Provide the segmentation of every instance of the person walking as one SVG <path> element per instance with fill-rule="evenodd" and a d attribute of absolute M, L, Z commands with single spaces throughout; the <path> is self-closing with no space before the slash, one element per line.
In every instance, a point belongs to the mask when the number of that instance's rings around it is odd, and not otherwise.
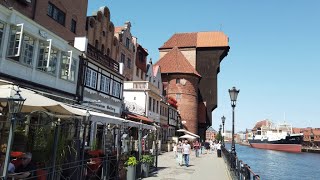
<path fill-rule="evenodd" d="M 181 141 L 179 141 L 177 147 L 177 158 L 176 159 L 179 165 L 182 166 L 183 162 L 183 157 L 182 153 L 183 151 L 183 147 Z"/>
<path fill-rule="evenodd" d="M 177 144 L 175 143 L 173 143 L 173 148 L 174 158 L 177 158 Z"/>
<path fill-rule="evenodd" d="M 221 144 L 219 140 L 219 143 L 216 145 L 217 149 L 217 157 L 221 157 Z"/>
<path fill-rule="evenodd" d="M 196 157 L 199 157 L 199 155 L 200 143 L 196 140 L 194 144 L 193 143 L 194 150 L 195 148 L 195 153 Z"/>
<path fill-rule="evenodd" d="M 191 147 L 189 143 L 188 144 L 188 140 L 185 140 L 185 143 L 183 145 L 183 154 L 186 167 L 189 167 L 189 162 Z"/>
<path fill-rule="evenodd" d="M 206 154 L 208 154 L 208 151 L 210 151 L 210 144 L 208 140 L 206 140 L 205 143 Z"/>
<path fill-rule="evenodd" d="M 204 140 L 202 140 L 201 145 L 201 154 L 204 154 L 205 145 Z"/>

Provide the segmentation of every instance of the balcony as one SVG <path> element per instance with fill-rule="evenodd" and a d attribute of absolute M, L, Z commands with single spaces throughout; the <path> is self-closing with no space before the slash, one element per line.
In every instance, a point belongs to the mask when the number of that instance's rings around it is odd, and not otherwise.
<path fill-rule="evenodd" d="M 153 92 L 159 95 L 160 95 L 160 89 L 159 89 L 151 83 L 147 81 L 132 81 L 128 82 L 124 82 L 124 89 L 127 90 L 148 90 Z"/>
<path fill-rule="evenodd" d="M 99 63 L 105 67 L 106 67 L 114 71 L 119 73 L 119 63 L 114 60 L 108 56 L 103 54 L 102 52 L 97 49 L 93 46 L 89 44 L 88 43 L 87 52 L 87 56 L 92 59 L 98 63 Z"/>

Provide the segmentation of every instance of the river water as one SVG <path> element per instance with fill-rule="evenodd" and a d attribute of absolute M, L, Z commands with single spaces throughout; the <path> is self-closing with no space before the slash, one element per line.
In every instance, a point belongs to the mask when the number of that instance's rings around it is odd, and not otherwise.
<path fill-rule="evenodd" d="M 278 151 L 260 149 L 252 148 L 248 146 L 236 145 L 236 150 L 238 158 L 245 163 L 249 165 L 254 172 L 259 175 L 262 180 L 311 180 L 320 180 L 320 154 L 310 153 L 290 153 Z M 226 144 L 226 148 L 230 150 L 230 144 Z"/>

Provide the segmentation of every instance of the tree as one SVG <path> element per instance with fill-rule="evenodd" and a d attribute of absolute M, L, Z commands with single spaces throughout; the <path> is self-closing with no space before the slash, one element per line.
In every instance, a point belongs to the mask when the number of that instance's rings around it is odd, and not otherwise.
<path fill-rule="evenodd" d="M 215 135 L 215 139 L 218 141 L 222 141 L 222 135 L 219 133 L 218 133 Z"/>

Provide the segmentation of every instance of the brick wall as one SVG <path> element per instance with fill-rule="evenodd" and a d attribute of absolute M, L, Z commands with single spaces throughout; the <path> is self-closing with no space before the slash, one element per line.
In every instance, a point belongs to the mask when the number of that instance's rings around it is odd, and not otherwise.
<path fill-rule="evenodd" d="M 76 4 L 74 0 L 65 0 L 64 1 L 58 0 L 36 0 L 36 8 L 35 13 L 34 20 L 40 24 L 64 39 L 68 41 L 73 41 L 75 36 L 86 36 L 85 24 L 86 26 L 86 17 L 88 0 L 77 0 Z M 48 3 L 50 2 L 66 14 L 65 21 L 65 25 L 60 24 L 53 19 L 47 15 L 48 9 Z M 71 21 L 72 19 L 76 20 L 76 33 L 71 32 L 70 27 L 71 29 Z"/>
<path fill-rule="evenodd" d="M 209 120 L 209 122 L 212 122 L 212 111 L 216 108 L 218 103 L 217 100 L 217 76 L 220 70 L 220 62 L 224 56 L 221 56 L 225 53 L 226 49 L 202 48 L 198 48 L 197 50 L 196 65 L 196 69 L 200 74 L 202 77 L 199 83 L 200 101 L 206 102 L 207 112 L 207 116 Z M 224 93 L 228 93 L 227 91 Z"/>
<path fill-rule="evenodd" d="M 110 20 L 110 12 L 108 8 L 104 7 L 98 10 L 95 16 L 91 16 L 87 18 L 87 31 L 88 43 L 100 50 L 105 54 L 112 58 L 113 60 L 117 60 L 117 56 L 119 51 L 119 44 L 118 39 L 114 37 L 115 28 L 113 23 Z"/>
<path fill-rule="evenodd" d="M 8 8 L 11 7 L 17 11 L 18 11 L 31 19 L 33 19 L 33 14 L 36 1 L 33 0 L 30 4 L 28 3 L 22 3 L 17 0 L 0 0 L 0 4 Z"/>
<path fill-rule="evenodd" d="M 197 134 L 198 132 L 198 97 L 198 77 L 194 76 L 195 75 L 181 74 L 168 74 L 170 75 L 163 74 L 162 77 L 163 78 L 163 82 L 168 82 L 167 93 L 168 96 L 174 97 L 177 101 L 178 109 L 180 112 L 181 116 L 181 120 L 186 122 L 187 123 L 183 124 L 187 130 L 193 133 Z M 180 80 L 180 84 L 177 84 L 175 80 L 179 78 Z M 181 99 L 177 98 L 176 94 L 181 94 Z"/>

